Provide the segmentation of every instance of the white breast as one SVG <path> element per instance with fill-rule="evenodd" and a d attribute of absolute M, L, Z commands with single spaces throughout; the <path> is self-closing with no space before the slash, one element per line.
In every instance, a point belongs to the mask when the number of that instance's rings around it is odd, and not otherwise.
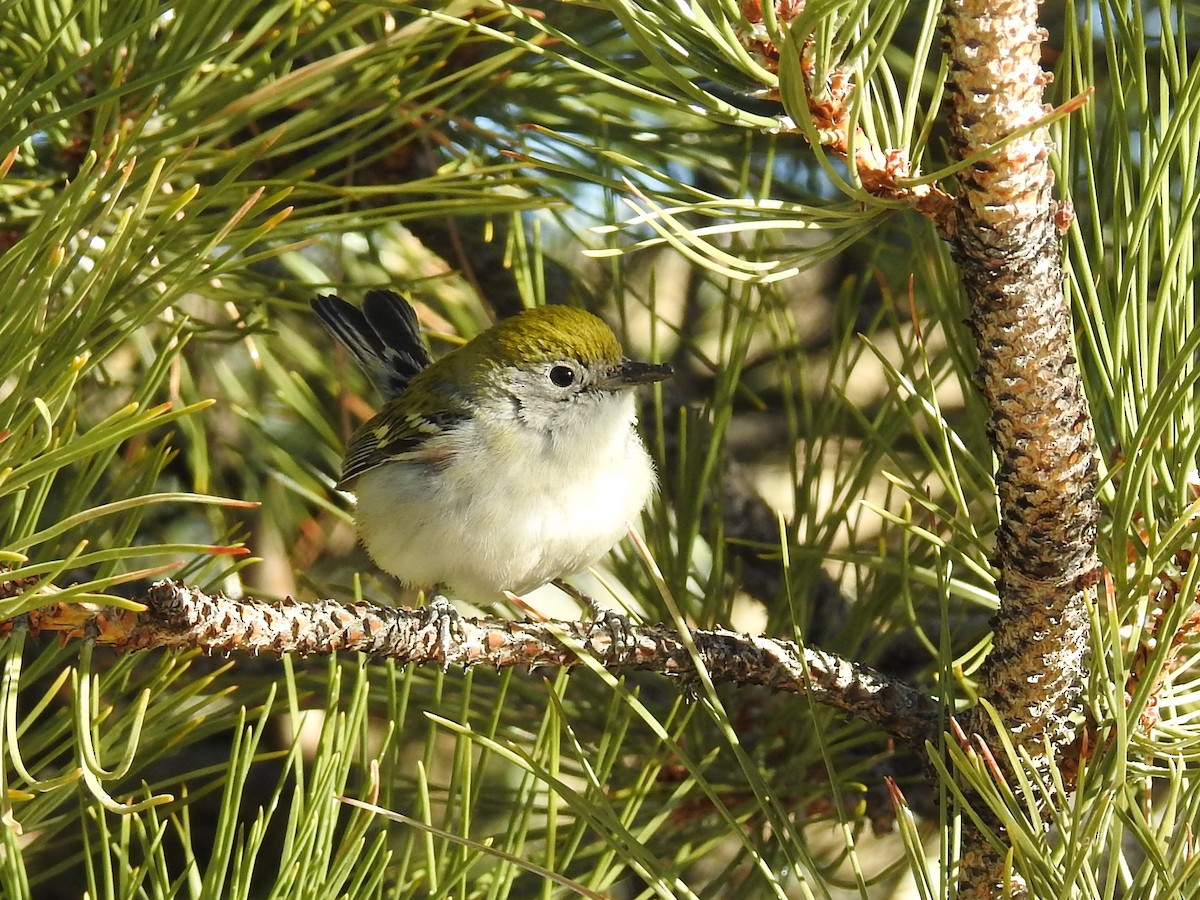
<path fill-rule="evenodd" d="M 477 419 L 455 433 L 456 452 L 448 465 L 436 475 L 420 464 L 392 463 L 363 474 L 357 485 L 360 536 L 377 565 L 408 583 L 420 586 L 445 585 L 453 596 L 483 602 L 495 600 L 503 588 L 520 593 L 589 567 L 617 543 L 637 518 L 656 486 L 653 466 L 637 433 L 633 393 L 621 392 L 595 397 L 589 413 L 551 431 Z"/>

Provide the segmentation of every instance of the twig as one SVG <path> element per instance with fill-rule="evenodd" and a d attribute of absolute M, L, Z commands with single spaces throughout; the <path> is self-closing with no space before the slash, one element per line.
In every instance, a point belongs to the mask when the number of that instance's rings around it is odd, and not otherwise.
<path fill-rule="evenodd" d="M 615 646 L 607 628 L 590 622 L 562 621 L 537 622 L 463 618 L 449 635 L 423 609 L 389 608 L 366 603 L 346 604 L 329 599 L 305 604 L 288 599 L 280 603 L 212 596 L 168 579 L 155 584 L 143 598 L 144 612 L 61 603 L 38 608 L 12 620 L 0 621 L 0 638 L 19 626 L 33 633 L 56 632 L 64 639 L 85 637 L 120 650 L 143 650 L 160 647 L 201 649 L 205 651 L 312 655 L 346 651 L 390 658 L 404 664 L 512 667 L 576 666 L 585 651 L 606 667 L 656 672 L 685 679 L 695 678 L 698 666 L 678 632 L 658 625 L 629 625 L 625 640 Z M 841 709 L 916 747 L 935 737 L 940 723 L 939 702 L 904 682 L 818 649 L 798 647 L 795 643 L 719 630 L 691 632 L 698 659 L 715 685 L 758 686 L 786 693 L 809 694 L 815 701 Z"/>
<path fill-rule="evenodd" d="M 856 171 L 862 188 L 872 196 L 906 203 L 934 223 L 941 234 L 949 235 L 955 223 L 952 215 L 956 198 L 937 185 L 913 181 L 915 173 L 904 149 L 879 147 L 852 118 L 850 96 L 854 88 L 852 71 L 836 67 L 828 72 L 824 83 L 817 83 L 811 36 L 801 38 L 800 65 L 805 77 L 803 87 L 810 120 L 822 146 L 840 158 Z M 761 0 L 742 0 L 741 8 L 749 27 L 739 35 L 743 44 L 768 71 L 779 72 L 780 49 L 766 30 Z M 774 16 L 783 29 L 803 12 L 806 4 L 801 0 L 773 0 Z"/>

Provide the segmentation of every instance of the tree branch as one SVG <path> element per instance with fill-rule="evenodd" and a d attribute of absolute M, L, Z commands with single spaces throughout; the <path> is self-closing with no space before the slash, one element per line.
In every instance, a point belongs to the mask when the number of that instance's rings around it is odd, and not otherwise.
<path fill-rule="evenodd" d="M 936 738 L 940 724 L 939 702 L 902 681 L 818 649 L 797 647 L 796 643 L 720 630 L 691 632 L 686 640 L 676 631 L 657 625 L 629 625 L 625 641 L 615 644 L 607 626 L 591 622 L 464 619 L 449 629 L 423 609 L 389 608 L 366 603 L 346 604 L 331 600 L 305 604 L 288 599 L 278 604 L 208 595 L 168 579 L 157 583 L 138 601 L 147 607 L 142 612 L 65 603 L 52 604 L 0 623 L 0 638 L 20 626 L 35 634 L 54 631 L 64 638 L 86 639 L 127 651 L 166 647 L 221 652 L 325 654 L 341 651 L 360 652 L 406 664 L 508 667 L 577 666 L 584 651 L 606 667 L 656 672 L 684 679 L 697 678 L 696 661 L 687 648 L 690 641 L 714 684 L 765 687 L 776 691 L 809 695 L 816 701 L 843 710 L 916 747 Z"/>
<path fill-rule="evenodd" d="M 1037 24 L 1038 0 L 949 0 L 946 10 L 949 57 L 948 116 L 954 157 L 972 162 L 962 170 L 957 198 L 929 185 L 906 186 L 907 162 L 899 151 L 881 151 L 848 125 L 848 74 L 835 69 L 825 85 L 812 85 L 811 38 L 800 38 L 808 111 L 822 143 L 855 167 L 863 187 L 875 196 L 906 201 L 932 220 L 954 249 L 971 307 L 970 323 L 980 356 L 977 383 L 992 412 L 988 435 L 999 462 L 996 476 L 1000 516 L 995 555 L 1000 606 L 994 621 L 993 648 L 981 670 L 979 694 L 994 706 L 1018 751 L 1027 752 L 1037 772 L 1048 773 L 1054 755 L 1075 738 L 1071 714 L 1078 710 L 1085 674 L 1089 637 L 1086 595 L 1100 581 L 1095 542 L 1099 512 L 1093 429 L 1073 347 L 1070 316 L 1063 289 L 1060 231 L 1070 220 L 1055 202 L 1043 91 L 1050 78 L 1039 65 L 1044 32 Z M 1005 848 L 990 845 L 968 818 L 964 826 L 960 896 L 971 898 L 1024 893 L 1020 879 L 1003 873 Z M 780 52 L 765 28 L 760 0 L 744 0 L 742 7 L 751 28 L 742 41 L 770 67 L 776 67 Z M 996 736 L 991 719 L 978 707 L 969 722 L 971 731 L 988 741 Z M 789 23 L 805 6 L 796 0 L 774 0 L 775 18 Z M 1003 836 L 1003 828 L 993 820 L 987 828 Z"/>
<path fill-rule="evenodd" d="M 1079 709 L 1089 643 L 1086 593 L 1098 583 L 1100 568 L 1094 546 L 1099 512 L 1093 430 L 1074 351 L 1070 315 L 1063 289 L 1058 208 L 1052 197 L 1051 143 L 1044 126 L 1010 142 L 963 170 L 952 243 L 971 306 L 970 323 L 981 359 L 976 381 L 992 412 L 988 432 L 996 457 L 1000 520 L 995 549 L 1000 607 L 994 621 L 993 648 L 981 670 L 979 693 L 995 707 L 1016 748 L 1028 753 L 1036 769 L 1045 775 L 1055 754 L 1075 738 L 1071 714 Z M 1043 88 L 1050 78 L 1038 65 L 1045 31 L 1037 26 L 1038 0 L 949 0 L 946 27 L 951 60 L 948 93 L 952 149 L 963 160 L 1044 117 Z M 1005 848 L 989 845 L 979 830 L 964 822 L 960 897 L 1022 896 L 1021 880 L 1004 874 Z M 987 741 L 995 732 L 990 718 L 978 708 L 969 727 Z"/>
<path fill-rule="evenodd" d="M 815 83 L 816 66 L 812 57 L 812 35 L 801 38 L 800 66 L 805 76 L 804 88 L 809 117 L 822 147 L 836 155 L 856 171 L 862 188 L 872 196 L 906 203 L 931 220 L 942 234 L 948 234 L 953 225 L 954 197 L 935 184 L 911 182 L 914 172 L 904 149 L 878 147 L 862 128 L 853 122 L 849 100 L 854 86 L 852 69 L 834 68 L 828 74 L 824 84 Z M 780 50 L 765 27 L 761 0 L 742 0 L 741 8 L 750 27 L 739 34 L 742 42 L 769 71 L 779 72 Z M 774 16 L 783 25 L 789 26 L 804 10 L 806 4 L 800 0 L 774 0 Z M 781 100 L 778 91 L 764 93 Z"/>

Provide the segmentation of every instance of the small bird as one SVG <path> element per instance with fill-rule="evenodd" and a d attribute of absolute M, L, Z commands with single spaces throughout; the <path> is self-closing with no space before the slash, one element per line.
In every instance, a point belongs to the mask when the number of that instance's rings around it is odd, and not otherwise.
<path fill-rule="evenodd" d="M 534 307 L 508 318 L 434 362 L 423 342 L 414 309 L 390 290 L 366 293 L 361 310 L 335 296 L 318 296 L 311 305 L 326 327 L 349 351 L 386 398 L 381 411 L 357 430 L 348 444 L 339 485 L 356 493 L 358 535 L 376 564 L 409 585 L 445 589 L 453 596 L 479 604 L 499 600 L 505 590 L 519 594 L 587 568 L 607 553 L 636 521 L 656 486 L 655 468 L 638 433 L 634 388 L 670 377 L 670 366 L 628 360 L 612 330 L 598 316 L 567 306 Z"/>

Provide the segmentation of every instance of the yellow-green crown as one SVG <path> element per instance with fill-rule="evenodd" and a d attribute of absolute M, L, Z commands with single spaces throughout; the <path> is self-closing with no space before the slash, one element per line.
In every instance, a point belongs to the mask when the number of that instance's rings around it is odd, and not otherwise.
<path fill-rule="evenodd" d="M 615 364 L 623 355 L 621 346 L 611 329 L 599 317 L 580 309 L 564 306 L 544 306 L 529 309 L 501 321 L 492 328 L 474 339 L 464 348 L 484 358 L 512 363 L 525 362 L 541 362 L 571 357 L 587 363 Z"/>

